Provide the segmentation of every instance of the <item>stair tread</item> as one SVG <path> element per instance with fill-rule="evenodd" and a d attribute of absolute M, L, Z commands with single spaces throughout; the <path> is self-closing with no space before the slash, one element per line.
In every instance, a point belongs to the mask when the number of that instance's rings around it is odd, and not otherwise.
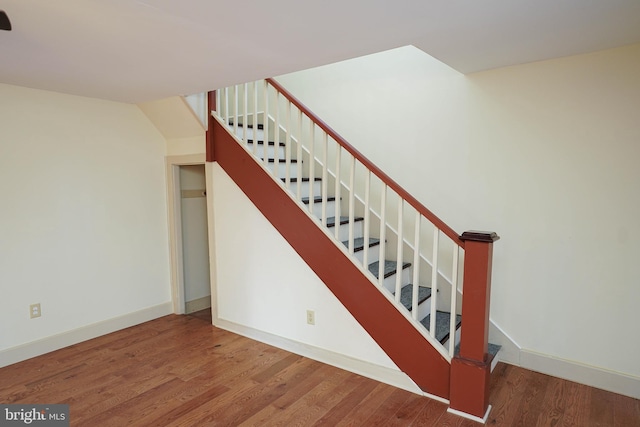
<path fill-rule="evenodd" d="M 391 276 L 395 274 L 397 270 L 397 261 L 385 260 L 384 263 L 384 277 L 386 278 Z M 371 263 L 368 267 L 370 272 L 377 278 L 379 271 L 379 262 L 378 261 Z M 411 266 L 411 263 L 403 262 L 402 269 L 405 269 Z"/>
<path fill-rule="evenodd" d="M 336 217 L 327 217 L 327 227 L 335 227 Z M 344 225 L 349 223 L 349 217 L 347 216 L 340 216 L 339 219 L 339 223 L 340 225 Z M 356 222 L 362 221 L 365 219 L 361 217 L 355 217 L 354 220 Z"/>
<path fill-rule="evenodd" d="M 322 196 L 314 196 L 313 201 L 314 199 L 314 203 L 321 203 L 323 199 Z M 309 204 L 310 202 L 310 198 L 308 197 L 304 197 L 300 200 L 305 204 Z M 336 198 L 332 196 L 328 197 L 327 198 L 327 202 L 331 202 L 336 200 Z"/>
<path fill-rule="evenodd" d="M 496 344 L 488 343 L 488 354 L 494 356 L 496 356 L 502 347 L 501 345 Z M 455 349 L 454 353 L 455 355 L 459 354 L 460 347 L 460 343 L 457 343 Z"/>
<path fill-rule="evenodd" d="M 407 310 L 411 311 L 412 309 L 413 284 L 409 284 L 402 287 L 401 290 L 400 301 Z M 431 287 L 419 286 L 418 289 L 418 305 L 431 297 Z"/>
<path fill-rule="evenodd" d="M 354 239 L 354 252 L 358 252 L 364 250 L 364 243 L 365 241 L 363 237 L 359 237 Z M 375 238 L 371 238 L 370 237 L 368 246 L 373 247 L 380 244 L 380 240 Z M 348 247 L 349 241 L 342 241 L 343 245 L 344 245 Z"/>
<path fill-rule="evenodd" d="M 249 124 L 245 126 L 244 127 L 243 123 L 238 123 L 237 126 L 240 127 L 254 128 L 254 126 L 253 124 Z M 257 124 L 257 129 L 264 129 L 264 125 L 262 124 Z M 228 124 L 230 126 L 234 126 L 234 124 L 233 120 L 230 120 Z"/>
<path fill-rule="evenodd" d="M 435 336 L 437 340 L 443 344 L 446 342 L 449 337 L 450 331 L 450 317 L 451 313 L 447 312 L 440 311 L 436 311 L 436 325 Z M 431 313 L 419 322 L 427 329 L 428 331 L 430 327 Z M 461 321 L 461 316 L 456 314 L 456 328 L 460 327 Z"/>
<path fill-rule="evenodd" d="M 255 142 L 259 145 L 264 145 L 264 140 L 258 140 L 256 141 Z M 269 146 L 275 146 L 275 141 L 268 141 L 267 144 Z M 247 139 L 247 143 L 249 144 L 253 144 L 255 140 L 251 139 Z M 280 142 L 277 144 L 281 147 L 286 147 L 286 145 L 284 142 Z"/>
<path fill-rule="evenodd" d="M 301 180 L 301 182 L 310 182 L 311 180 L 310 178 L 304 177 L 302 178 L 290 178 L 290 182 L 292 183 L 296 183 L 299 180 Z M 314 178 L 314 181 L 317 182 L 321 182 L 322 180 L 322 178 Z M 283 182 L 284 180 L 285 182 L 285 178 L 281 178 Z"/>
<path fill-rule="evenodd" d="M 267 161 L 269 163 L 275 163 L 275 160 L 277 159 L 272 158 L 268 158 Z M 285 159 L 278 159 L 278 163 L 287 163 L 287 160 Z M 295 159 L 290 159 L 289 162 L 293 164 L 293 163 L 297 163 L 297 160 Z M 264 158 L 261 158 L 262 161 L 264 161 Z"/>

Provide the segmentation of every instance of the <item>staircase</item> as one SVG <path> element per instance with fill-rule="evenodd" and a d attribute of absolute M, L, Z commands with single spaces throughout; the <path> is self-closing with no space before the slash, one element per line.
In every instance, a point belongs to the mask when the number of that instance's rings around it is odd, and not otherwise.
<path fill-rule="evenodd" d="M 409 195 L 275 82 L 270 80 L 222 89 L 209 98 L 211 109 L 216 110 L 209 121 L 207 161 L 217 161 L 392 359 L 426 393 L 450 400 L 452 410 L 481 421 L 488 415 L 488 374 L 495 364 L 498 347 L 487 343 L 491 250 L 496 233 L 466 232 L 461 237 Z M 470 296 L 462 301 L 458 254 L 464 249 L 464 289 L 471 288 Z M 432 239 L 431 251 L 422 249 L 423 240 Z M 469 397 L 468 389 L 476 387 L 478 396 Z M 450 262 L 448 269 L 440 259 Z M 463 313 L 467 327 L 462 328 Z"/>
<path fill-rule="evenodd" d="M 396 275 L 400 275 L 401 285 L 400 302 L 409 312 L 413 312 L 413 297 L 414 287 L 411 281 L 412 277 L 411 262 L 403 259 L 398 269 L 398 260 L 385 259 L 381 267 L 379 259 L 380 252 L 372 249 L 380 246 L 380 239 L 368 238 L 367 245 L 370 250 L 368 269 L 375 278 L 379 279 L 382 272 L 384 288 L 395 296 Z M 268 141 L 265 135 L 264 124 L 260 123 L 256 125 L 239 122 L 235 125 L 232 119 L 227 125 L 229 130 L 241 140 L 246 137 L 248 150 L 257 152 L 259 160 L 267 163 L 270 171 L 274 173 L 276 163 L 283 165 L 286 163 L 286 143 L 279 141 Z M 300 180 L 302 186 L 301 193 L 306 195 L 300 199 L 316 220 L 320 221 L 322 217 L 322 177 L 311 178 L 303 173 L 303 177 L 291 176 L 289 189 L 294 190 Z M 419 322 L 429 331 L 431 322 L 431 287 L 418 284 L 417 309 Z M 332 234 L 336 234 L 335 227 L 339 228 L 337 235 L 344 246 L 349 248 L 349 213 L 343 213 L 336 222 L 336 216 L 326 217 L 326 226 Z M 435 323 L 435 337 L 444 347 L 448 344 L 450 337 L 450 312 L 436 310 Z M 365 244 L 363 223 L 365 218 L 355 216 L 354 221 L 353 252 L 357 259 L 362 263 Z M 326 199 L 326 212 L 335 212 L 337 200 L 330 194 Z M 279 167 L 277 176 L 283 183 L 286 181 L 285 168 Z M 460 330 L 461 315 L 455 315 L 456 332 Z M 290 164 L 295 166 L 299 160 L 291 158 Z M 459 342 L 460 334 L 456 333 L 456 346 Z"/>

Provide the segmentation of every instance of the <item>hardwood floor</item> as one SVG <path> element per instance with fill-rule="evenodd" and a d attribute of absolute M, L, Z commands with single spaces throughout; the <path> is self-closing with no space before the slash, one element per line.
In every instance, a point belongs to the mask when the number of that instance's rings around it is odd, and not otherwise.
<path fill-rule="evenodd" d="M 192 316 L 168 316 L 0 369 L 0 403 L 69 403 L 72 426 L 353 426 L 476 426 L 480 424 L 446 413 L 446 405 L 213 327 L 206 311 Z M 490 403 L 494 406 L 487 425 L 494 426 L 640 426 L 640 401 L 500 363 L 492 376 Z"/>

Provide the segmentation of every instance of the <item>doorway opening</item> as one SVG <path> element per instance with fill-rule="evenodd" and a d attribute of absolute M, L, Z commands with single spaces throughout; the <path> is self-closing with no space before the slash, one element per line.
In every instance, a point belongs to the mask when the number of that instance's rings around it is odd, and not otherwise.
<path fill-rule="evenodd" d="M 212 295 L 212 273 L 210 265 L 210 236 L 209 229 L 210 217 L 208 205 L 206 170 L 203 156 L 176 156 L 167 158 L 167 168 L 170 226 L 171 272 L 174 314 L 193 314 L 211 319 Z"/>

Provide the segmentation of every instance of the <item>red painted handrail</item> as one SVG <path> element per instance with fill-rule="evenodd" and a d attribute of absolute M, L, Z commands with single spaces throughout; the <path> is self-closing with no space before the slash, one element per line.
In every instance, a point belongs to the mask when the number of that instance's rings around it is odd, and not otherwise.
<path fill-rule="evenodd" d="M 456 232 L 404 189 L 361 153 L 351 145 L 325 122 L 312 112 L 294 96 L 276 81 L 272 78 L 266 78 L 267 82 L 283 95 L 301 111 L 305 113 L 315 124 L 323 130 L 362 164 L 377 176 L 383 182 L 405 200 L 459 246 L 464 248 L 465 244 Z"/>

